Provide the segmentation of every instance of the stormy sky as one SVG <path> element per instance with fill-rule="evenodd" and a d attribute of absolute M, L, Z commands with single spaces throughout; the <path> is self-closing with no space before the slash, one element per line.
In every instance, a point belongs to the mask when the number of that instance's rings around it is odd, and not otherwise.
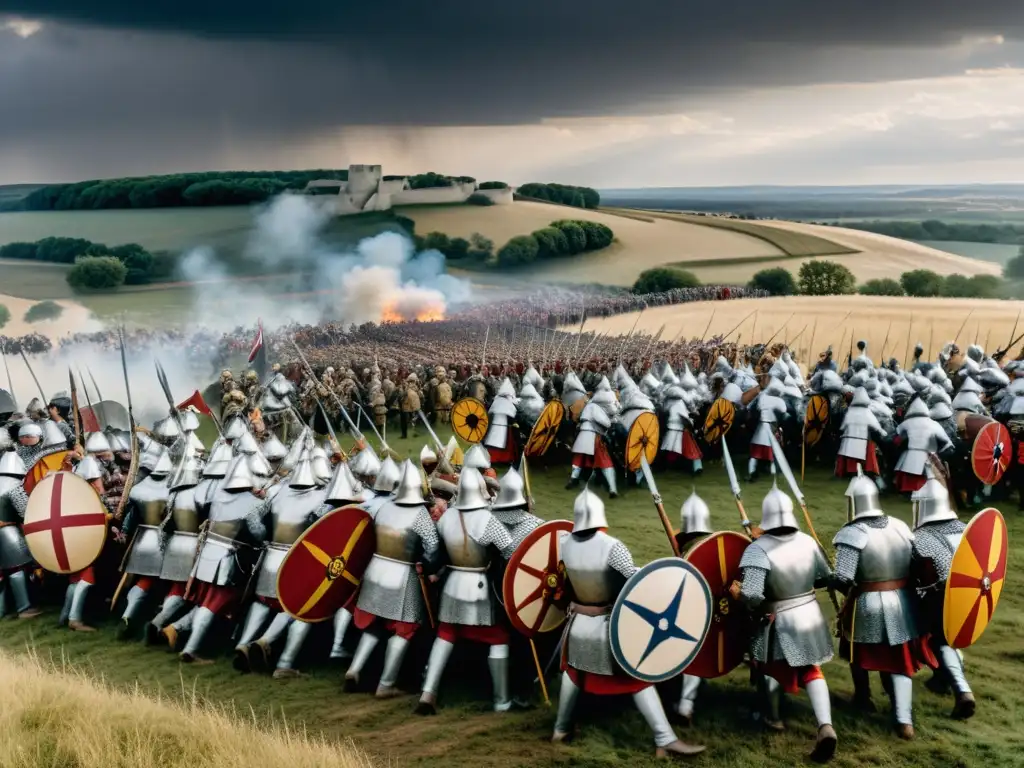
<path fill-rule="evenodd" d="M 1018 0 L 542 0 L 440 0 L 240 2 L 236 0 L 0 0 L 0 183 L 51 181 L 208 169 L 344 167 L 351 162 L 380 162 L 390 174 L 430 170 L 517 182 L 540 179 L 607 187 L 757 184 L 823 184 L 1024 181 L 1024 4 Z"/>

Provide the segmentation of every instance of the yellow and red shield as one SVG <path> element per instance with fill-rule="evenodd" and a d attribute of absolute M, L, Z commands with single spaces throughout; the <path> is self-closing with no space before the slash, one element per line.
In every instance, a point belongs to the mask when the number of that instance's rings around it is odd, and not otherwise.
<path fill-rule="evenodd" d="M 277 575 L 277 595 L 283 609 L 293 617 L 308 623 L 322 622 L 330 618 L 354 596 L 375 549 L 375 538 L 372 519 L 365 510 L 355 505 L 332 510 L 307 529 L 294 543 L 282 562 Z"/>
<path fill-rule="evenodd" d="M 68 574 L 84 570 L 98 558 L 106 539 L 107 529 L 106 511 L 100 498 L 88 482 L 70 472 L 59 471 L 50 473 L 37 483 L 30 495 L 24 518 L 23 533 L 32 556 L 44 570 L 55 573 Z"/>
<path fill-rule="evenodd" d="M 52 472 L 60 471 L 69 452 L 67 451 L 60 451 L 40 458 L 29 470 L 26 474 L 23 480 L 23 486 L 26 493 L 30 495 L 40 481 Z"/>
<path fill-rule="evenodd" d="M 660 429 L 657 417 L 653 412 L 643 412 L 638 415 L 631 426 L 626 441 L 626 463 L 629 470 L 635 472 L 641 468 L 641 457 L 645 455 L 649 465 L 653 463 L 657 455 L 659 444 Z"/>
<path fill-rule="evenodd" d="M 712 405 L 705 420 L 704 427 L 704 438 L 710 444 L 715 443 L 728 433 L 733 423 L 735 416 L 735 408 L 732 402 L 723 398 L 718 398 Z"/>
<path fill-rule="evenodd" d="M 483 402 L 473 397 L 465 397 L 457 402 L 453 407 L 451 413 L 451 422 L 453 430 L 460 439 L 471 444 L 479 443 L 485 437 L 489 424 L 489 420 L 486 408 Z"/>
<path fill-rule="evenodd" d="M 583 410 L 590 401 L 590 395 L 580 395 L 577 399 L 572 402 L 568 409 L 570 417 L 573 422 L 578 423 Z"/>
<path fill-rule="evenodd" d="M 954 648 L 967 648 L 978 640 L 991 620 L 999 600 L 1006 575 L 1008 545 L 1005 521 L 999 510 L 988 508 L 976 514 L 967 525 L 953 558 L 945 590 L 943 612 L 943 629 L 947 643 Z"/>
<path fill-rule="evenodd" d="M 559 400 L 553 400 L 547 403 L 534 425 L 524 450 L 527 458 L 536 458 L 545 455 L 554 442 L 565 417 L 565 407 Z"/>
<path fill-rule="evenodd" d="M 976 477 L 983 483 L 990 485 L 994 485 L 1000 481 L 1009 466 L 1013 453 L 1010 435 L 1006 427 L 998 422 L 992 421 L 981 428 L 974 441 L 971 452 L 971 466 Z"/>
<path fill-rule="evenodd" d="M 809 398 L 805 414 L 804 439 L 808 446 L 814 446 L 819 442 L 829 422 L 829 404 L 825 395 L 817 394 Z"/>
<path fill-rule="evenodd" d="M 730 530 L 712 534 L 695 545 L 683 558 L 690 563 L 705 577 L 712 595 L 712 619 L 707 637 L 696 656 L 685 669 L 686 674 L 708 679 L 725 675 L 741 663 L 749 642 L 748 612 L 730 596 L 729 588 L 733 581 L 741 579 L 740 564 L 743 553 L 751 540 L 745 535 Z"/>
<path fill-rule="evenodd" d="M 572 530 L 572 523 L 563 519 L 543 523 L 526 536 L 509 559 L 503 579 L 502 589 L 505 608 L 513 628 L 528 637 L 555 630 L 566 620 L 564 587 L 565 577 L 564 568 L 560 564 L 560 537 Z"/>

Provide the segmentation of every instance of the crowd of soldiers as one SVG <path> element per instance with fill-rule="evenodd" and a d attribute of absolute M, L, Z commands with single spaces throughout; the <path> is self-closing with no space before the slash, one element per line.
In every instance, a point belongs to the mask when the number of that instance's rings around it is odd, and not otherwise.
<path fill-rule="evenodd" d="M 99 559 L 69 575 L 60 622 L 75 631 L 95 631 L 87 617 L 93 587 L 119 577 L 111 563 L 124 562 L 118 635 L 173 649 L 186 664 L 214 663 L 217 638 L 231 636 L 236 670 L 295 678 L 312 625 L 284 607 L 277 576 L 295 542 L 318 521 L 357 505 L 374 525 L 374 551 L 353 600 L 334 613 L 331 659 L 347 659 L 346 691 L 373 690 L 380 699 L 398 696 L 407 653 L 417 635 L 434 632 L 415 712 L 431 715 L 438 707 L 442 678 L 459 639 L 487 646 L 495 713 L 521 706 L 529 693 L 510 679 L 509 667 L 529 657 L 491 583 L 494 563 L 507 563 L 542 525 L 516 463 L 549 413 L 559 413 L 540 461 L 572 456 L 566 486 L 575 489 L 571 526 L 557 535 L 567 625 L 562 635 L 559 698 L 551 741 L 569 740 L 578 694 L 630 694 L 651 729 L 657 755 L 692 756 L 705 748 L 680 740 L 671 722 L 692 725 L 704 677 L 682 671 L 682 696 L 666 711 L 655 684 L 628 672 L 613 648 L 613 604 L 638 572 L 627 546 L 610 534 L 602 491 L 613 504 L 621 482 L 655 490 L 652 470 L 702 472 L 706 456 L 723 457 L 734 492 L 740 493 L 729 447 L 748 456 L 746 479 L 784 474 L 793 497 L 774 483 L 763 496 L 759 526 L 743 520 L 750 539 L 726 587 L 728 599 L 750 610 L 748 655 L 768 729 L 782 730 L 781 697 L 805 689 L 818 727 L 811 758 L 827 762 L 838 746 L 823 666 L 836 650 L 815 590 L 843 593 L 839 652 L 851 665 L 857 707 L 874 711 L 868 673 L 880 672 L 898 737 L 913 738 L 911 677 L 925 665 L 936 671 L 930 688 L 954 693 L 953 718 L 971 717 L 976 705 L 959 652 L 943 634 L 941 597 L 964 526 L 954 509 L 1009 496 L 1021 470 L 976 477 L 966 456 L 989 425 L 1005 425 L 1019 438 L 1024 417 L 1024 362 L 948 343 L 934 362 L 916 359 L 907 371 L 895 359 L 876 366 L 863 342 L 840 369 L 829 348 L 805 375 L 785 344 L 745 347 L 719 339 L 692 341 L 556 333 L 545 328 L 448 321 L 377 329 L 327 366 L 315 333 L 300 330 L 268 374 L 222 372 L 218 402 L 204 402 L 218 422 L 219 438 L 207 448 L 197 436 L 197 409 L 177 410 L 136 435 L 110 425 L 83 435 L 68 392 L 10 415 L 0 434 L 1 566 L 18 616 L 35 618 L 35 562 L 21 530 L 34 490 L 49 472 L 70 471 L 91 485 L 104 505 L 111 535 Z M 834 538 L 835 560 L 795 517 L 793 496 L 803 502 L 790 463 L 833 460 L 837 477 L 848 477 L 848 522 Z M 465 451 L 455 440 L 427 442 L 419 456 L 396 462 L 386 440 L 389 425 L 407 435 L 452 420 L 453 406 L 465 399 L 487 410 L 486 429 Z M 678 541 L 684 555 L 717 532 L 707 505 L 694 493 L 681 508 Z M 883 512 L 882 491 L 909 494 L 915 511 L 912 528 Z M 656 439 L 637 467 L 626 459 L 639 436 Z M 383 644 L 383 670 L 375 686 L 366 679 L 367 665 Z M 360 438 L 347 456 L 334 432 L 346 429 Z M 457 347 L 433 347 L 458 325 Z M 663 617 L 654 634 L 684 631 Z M 993 460 L 1004 470 L 1011 453 L 1009 444 Z M 391 334 L 402 334 L 401 347 L 389 348 Z"/>

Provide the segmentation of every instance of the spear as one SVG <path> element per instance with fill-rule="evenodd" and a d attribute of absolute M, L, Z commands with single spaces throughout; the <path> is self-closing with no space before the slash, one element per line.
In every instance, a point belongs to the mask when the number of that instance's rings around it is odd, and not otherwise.
<path fill-rule="evenodd" d="M 19 351 L 23 360 L 31 375 L 38 389 L 44 406 L 46 405 L 47 399 L 37 378 L 27 358 L 23 349 L 19 350 Z"/>
<path fill-rule="evenodd" d="M 883 364 L 885 359 L 884 352 L 885 348 L 887 344 L 892 325 L 892 321 L 891 319 L 888 325 L 887 332 L 880 350 L 880 358 L 879 360 L 880 364 Z"/>
<path fill-rule="evenodd" d="M 973 309 L 971 309 L 968 314 L 953 340 L 953 343 L 956 344 L 959 339 L 960 335 L 963 331 L 969 319 L 973 313 Z"/>
<path fill-rule="evenodd" d="M 811 360 L 814 353 L 814 343 L 816 336 L 817 317 L 815 317 L 810 344 L 808 348 L 807 360 L 808 374 L 811 372 Z"/>
<path fill-rule="evenodd" d="M 913 320 L 913 314 L 912 312 L 908 326 L 908 331 L 906 348 L 905 357 L 904 368 L 908 367 L 909 363 L 910 354 L 911 348 L 911 340 Z"/>
<path fill-rule="evenodd" d="M 727 339 L 739 328 L 752 316 L 758 311 L 756 309 L 752 311 L 737 324 L 727 333 L 722 337 L 723 341 Z"/>
<path fill-rule="evenodd" d="M 623 340 L 618 357 L 618 363 L 621 365 L 623 355 L 629 340 L 632 336 L 646 307 L 642 307 L 630 331 Z"/>
<path fill-rule="evenodd" d="M 792 349 L 792 345 L 796 343 L 796 342 L 807 328 L 809 324 L 805 324 L 805 325 L 797 335 L 791 339 L 787 340 L 785 344 L 787 348 Z"/>
<path fill-rule="evenodd" d="M 81 371 L 79 371 L 79 378 L 83 378 L 83 389 L 84 389 L 88 407 L 91 413 L 96 417 L 98 425 L 102 431 L 106 426 L 105 420 L 101 419 L 97 411 L 93 406 L 88 388 L 85 384 L 84 378 L 81 375 Z"/>
<path fill-rule="evenodd" d="M 651 339 L 641 359 L 644 360 L 648 358 L 652 349 L 657 342 L 660 338 L 664 330 L 665 325 L 663 324 L 656 335 L 651 337 Z"/>
<path fill-rule="evenodd" d="M 488 324 L 487 328 L 486 328 L 484 344 L 483 345 L 481 366 L 486 365 L 486 350 L 488 345 L 490 325 Z"/>
<path fill-rule="evenodd" d="M 707 338 L 707 335 L 712 323 L 716 313 L 717 309 L 714 307 L 712 314 L 704 331 L 700 339 L 703 340 Z M 682 328 L 679 333 L 682 334 Z"/>
<path fill-rule="evenodd" d="M 723 451 L 723 459 L 727 473 L 728 479 L 741 520 L 742 525 L 748 534 L 752 534 L 752 524 L 744 508 L 741 496 L 741 490 L 728 446 L 725 433 L 723 433 L 721 438 Z"/>
<path fill-rule="evenodd" d="M 13 388 L 13 382 L 10 373 L 6 355 L 1 345 L 0 347 L 0 355 L 2 355 L 8 381 L 8 388 L 11 394 L 12 400 L 17 401 Z"/>
<path fill-rule="evenodd" d="M 534 639 L 531 637 L 529 640 L 533 658 L 538 674 L 538 679 L 545 705 L 550 707 L 550 700 L 546 682 L 544 670 L 540 663 Z M 534 504 L 525 451 L 522 455 L 520 465 L 520 473 L 523 479 L 525 488 L 525 494 L 528 505 L 528 509 L 532 509 Z"/>
<path fill-rule="evenodd" d="M 580 341 L 582 337 L 583 329 L 587 319 L 585 311 L 584 311 L 582 316 L 579 330 L 577 331 L 576 342 L 574 348 L 573 354 L 573 358 L 576 359 L 578 354 Z"/>
<path fill-rule="evenodd" d="M 74 421 L 75 441 L 75 447 L 80 449 L 82 444 L 81 439 L 81 426 L 80 411 L 78 403 L 77 389 L 74 376 L 69 368 L 70 391 L 72 406 L 72 416 Z"/>
<path fill-rule="evenodd" d="M 646 457 L 646 452 L 641 452 L 641 467 L 660 519 L 670 543 L 674 556 L 679 557 L 680 553 L 679 545 L 671 524 L 664 509 L 662 498 L 658 491 L 654 481 L 653 475 Z"/>

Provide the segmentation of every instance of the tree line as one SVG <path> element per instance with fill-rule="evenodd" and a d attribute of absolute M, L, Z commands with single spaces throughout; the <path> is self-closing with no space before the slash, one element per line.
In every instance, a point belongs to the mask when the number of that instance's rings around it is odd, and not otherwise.
<path fill-rule="evenodd" d="M 13 259 L 74 265 L 67 275 L 68 284 L 77 289 L 108 289 L 125 285 L 141 285 L 169 278 L 173 273 L 176 263 L 175 254 L 166 251 L 150 252 L 137 243 L 110 246 L 80 238 L 50 237 L 36 242 L 15 242 L 0 247 L 0 259 Z"/>
<path fill-rule="evenodd" d="M 530 182 L 520 186 L 515 190 L 518 196 L 563 204 L 579 208 L 596 209 L 600 204 L 600 194 L 592 188 L 551 183 Z"/>
<path fill-rule="evenodd" d="M 951 242 L 951 241 L 1024 245 L 1024 226 L 1008 224 L 983 224 L 948 222 L 937 220 L 913 221 L 897 221 L 876 220 L 856 222 L 831 222 L 829 226 L 838 226 L 881 234 L 902 239 Z"/>

